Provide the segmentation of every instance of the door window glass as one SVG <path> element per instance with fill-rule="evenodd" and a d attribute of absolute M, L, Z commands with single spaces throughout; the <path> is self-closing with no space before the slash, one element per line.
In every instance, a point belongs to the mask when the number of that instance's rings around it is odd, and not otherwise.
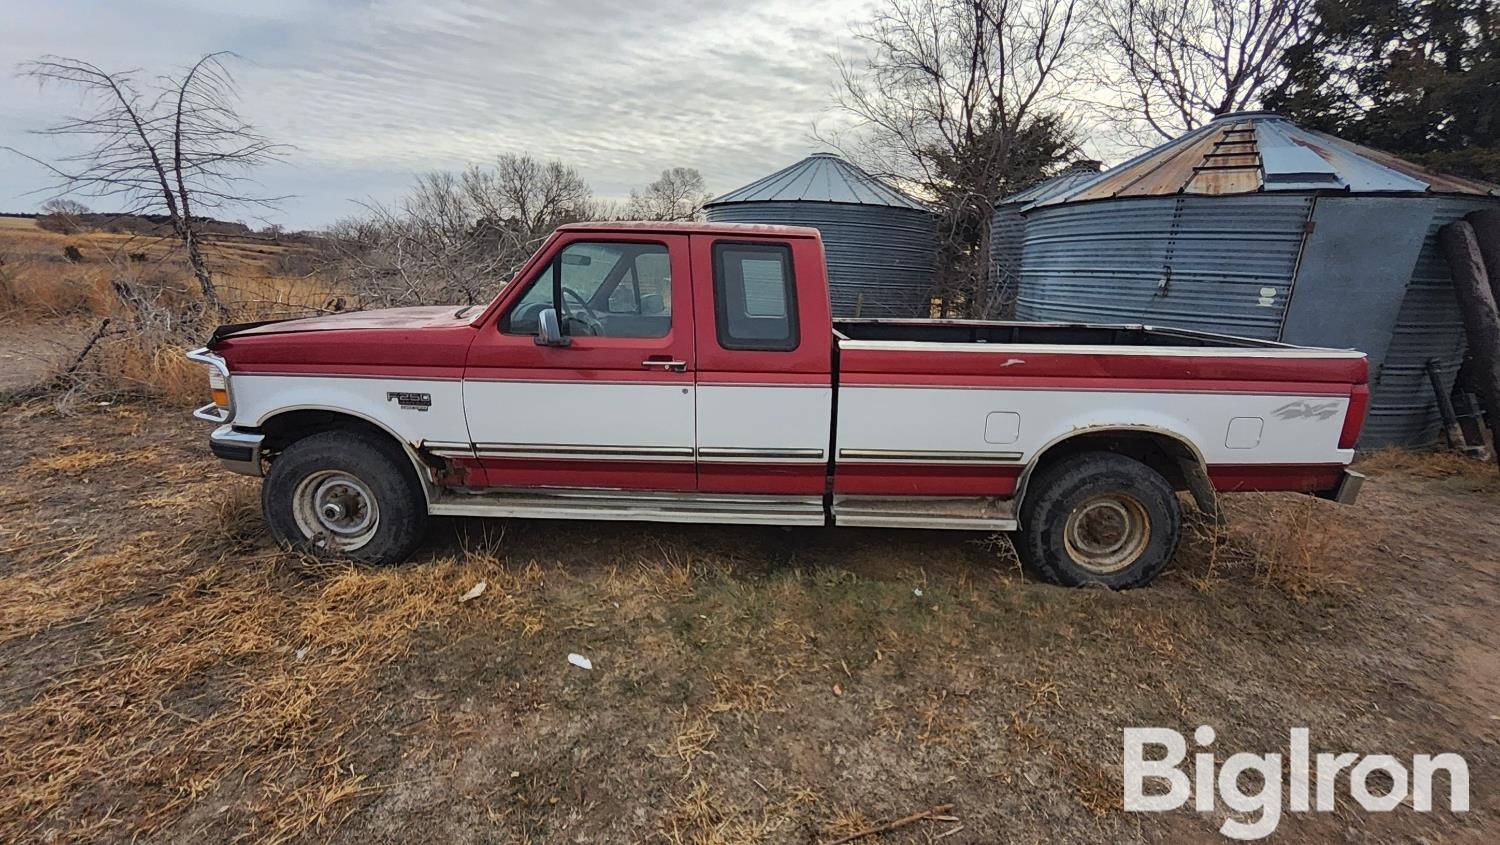
<path fill-rule="evenodd" d="M 720 346 L 727 349 L 791 351 L 799 345 L 790 247 L 783 244 L 752 244 L 721 242 L 714 245 L 716 327 Z"/>
<path fill-rule="evenodd" d="M 528 282 L 526 291 L 501 320 L 501 331 L 511 334 L 536 334 L 540 311 L 556 306 L 563 334 L 573 336 L 656 338 L 667 336 L 671 326 L 670 259 L 666 246 L 659 244 L 573 242 L 563 249 L 559 255 Z M 553 302 L 558 293 L 561 302 Z"/>

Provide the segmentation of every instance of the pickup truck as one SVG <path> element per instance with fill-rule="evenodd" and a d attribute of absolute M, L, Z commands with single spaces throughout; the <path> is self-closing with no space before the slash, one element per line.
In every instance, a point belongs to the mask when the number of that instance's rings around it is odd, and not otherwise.
<path fill-rule="evenodd" d="M 508 517 L 1011 531 L 1022 562 L 1054 583 L 1125 588 L 1148 583 L 1173 557 L 1181 530 L 1180 490 L 1211 513 L 1217 491 L 1296 491 L 1352 501 L 1362 477 L 1348 469 L 1368 402 L 1366 358 L 1357 351 L 1308 348 L 1154 327 L 909 319 L 836 321 L 831 317 L 822 243 L 815 228 L 749 225 L 610 223 L 561 226 L 488 306 L 396 308 L 219 328 L 191 358 L 206 364 L 213 401 L 194 413 L 217 424 L 210 450 L 234 471 L 264 477 L 262 501 L 269 528 L 278 540 L 377 563 L 401 562 L 419 545 L 429 516 Z"/>

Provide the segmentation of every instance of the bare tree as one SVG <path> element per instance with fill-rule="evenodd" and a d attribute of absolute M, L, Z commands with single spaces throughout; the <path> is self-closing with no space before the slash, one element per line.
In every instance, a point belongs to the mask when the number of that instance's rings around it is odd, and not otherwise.
<path fill-rule="evenodd" d="M 631 219 L 658 221 L 687 221 L 701 219 L 703 205 L 713 197 L 706 191 L 705 182 L 700 172 L 695 168 L 673 167 L 662 171 L 660 177 L 640 191 L 632 191 L 626 213 Z"/>
<path fill-rule="evenodd" d="M 527 155 L 504 154 L 489 167 L 472 165 L 460 173 L 438 172 L 421 176 L 407 195 L 393 205 L 367 204 L 367 215 L 340 221 L 328 231 L 331 254 L 326 268 L 333 278 L 368 301 L 387 305 L 444 302 L 478 303 L 505 281 L 556 226 L 593 216 L 596 209 L 589 187 L 576 170 L 556 161 L 544 162 Z"/>
<path fill-rule="evenodd" d="M 278 199 L 253 195 L 246 184 L 252 170 L 281 156 L 285 148 L 270 142 L 239 117 L 235 108 L 236 88 L 225 62 L 231 53 L 207 54 L 176 78 L 160 76 L 143 89 L 135 80 L 140 71 L 108 72 L 78 59 L 50 56 L 22 65 L 22 73 L 44 86 L 59 85 L 80 90 L 89 109 L 87 116 L 69 118 L 38 133 L 54 139 L 81 139 L 88 147 L 51 163 L 9 148 L 46 168 L 58 181 L 57 192 L 109 199 L 129 214 L 164 214 L 169 220 L 174 238 L 182 244 L 206 306 L 222 315 L 224 308 L 202 248 L 203 215 L 232 207 L 272 205 Z"/>
<path fill-rule="evenodd" d="M 89 213 L 90 209 L 82 203 L 75 200 L 60 197 L 47 200 L 40 208 L 42 214 L 66 215 L 76 217 Z"/>
<path fill-rule="evenodd" d="M 1124 141 L 1146 147 L 1177 136 L 1221 114 L 1253 108 L 1285 78 L 1285 52 L 1309 37 L 1315 14 L 1315 0 L 1094 0 L 1092 11 L 1096 84 L 1103 90 L 1098 106 L 1105 117 L 1121 129 Z"/>
<path fill-rule="evenodd" d="M 941 216 L 936 293 L 973 316 L 992 316 L 1004 307 L 984 278 L 983 241 L 990 212 L 998 198 L 1036 180 L 1074 148 L 1065 92 L 1077 65 L 1081 27 L 1074 0 L 889 0 L 869 22 L 854 31 L 864 48 L 864 60 L 840 59 L 841 86 L 835 104 L 857 121 L 852 134 L 828 140 L 872 173 L 902 182 L 934 203 Z"/>
<path fill-rule="evenodd" d="M 77 201 L 65 198 L 52 198 L 43 203 L 41 207 L 41 215 L 37 222 L 40 227 L 65 234 L 72 234 L 83 228 L 83 216 L 89 213 L 88 207 Z"/>

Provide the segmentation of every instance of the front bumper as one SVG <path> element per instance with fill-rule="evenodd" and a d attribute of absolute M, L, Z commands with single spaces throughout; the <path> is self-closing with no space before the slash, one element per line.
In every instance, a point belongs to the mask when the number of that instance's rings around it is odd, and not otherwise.
<path fill-rule="evenodd" d="M 227 468 L 237 473 L 258 477 L 263 475 L 261 458 L 264 435 L 257 432 L 241 431 L 228 424 L 219 427 L 212 432 L 209 439 L 210 450 Z"/>
<path fill-rule="evenodd" d="M 1332 489 L 1319 494 L 1320 497 L 1341 504 L 1353 504 L 1356 500 L 1366 478 L 1365 474 L 1345 468 L 1343 471 L 1337 486 Z"/>

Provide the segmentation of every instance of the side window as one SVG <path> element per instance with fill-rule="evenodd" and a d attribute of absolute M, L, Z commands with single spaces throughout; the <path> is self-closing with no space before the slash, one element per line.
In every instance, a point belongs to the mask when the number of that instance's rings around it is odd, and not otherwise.
<path fill-rule="evenodd" d="M 797 348 L 799 341 L 791 251 L 785 244 L 755 244 L 720 242 L 714 245 L 714 288 L 716 325 L 719 344 L 725 349 L 787 351 Z"/>
<path fill-rule="evenodd" d="M 622 314 L 640 314 L 640 296 L 639 287 L 633 267 L 615 288 L 608 301 L 608 309 L 611 313 Z"/>
<path fill-rule="evenodd" d="M 573 242 L 529 281 L 524 294 L 500 320 L 500 331 L 509 334 L 536 334 L 541 310 L 557 307 L 561 329 L 565 335 L 642 338 L 665 338 L 671 327 L 670 290 L 670 260 L 667 248 L 662 244 Z"/>
<path fill-rule="evenodd" d="M 669 315 L 671 306 L 671 280 L 669 255 L 663 250 L 659 252 L 642 252 L 635 258 L 635 275 L 638 280 L 640 313 L 644 315 Z"/>

